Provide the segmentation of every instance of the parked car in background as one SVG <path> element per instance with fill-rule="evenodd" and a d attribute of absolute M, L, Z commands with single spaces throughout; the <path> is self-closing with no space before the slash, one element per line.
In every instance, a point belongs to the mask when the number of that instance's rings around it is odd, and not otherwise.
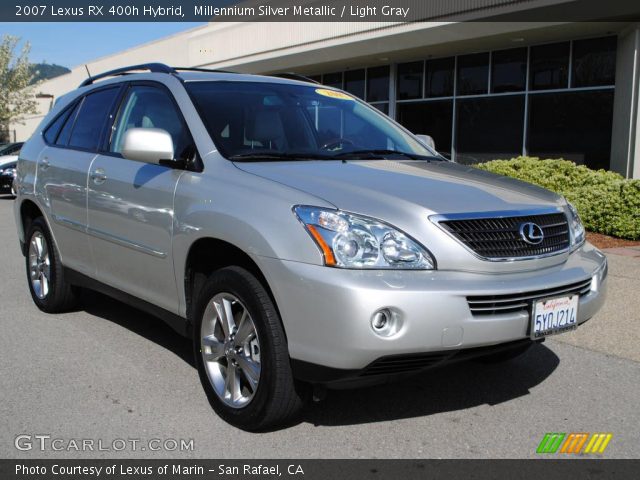
<path fill-rule="evenodd" d="M 16 168 L 18 159 L 18 155 L 6 155 L 4 156 L 0 156 L 0 195 L 12 194 L 14 197 L 16 194 L 14 182 L 16 175 Z"/>
<path fill-rule="evenodd" d="M 12 143 L 6 144 L 0 147 L 0 156 L 14 155 L 18 155 L 23 145 L 23 142 L 16 142 Z"/>
<path fill-rule="evenodd" d="M 159 63 L 119 69 L 86 80 L 77 90 L 62 96 L 20 153 L 14 210 L 30 293 L 35 304 L 44 312 L 61 312 L 74 307 L 80 287 L 97 289 L 151 312 L 191 339 L 201 383 L 214 410 L 227 421 L 246 430 L 264 430 L 288 423 L 300 411 L 310 390 L 384 382 L 450 362 L 479 356 L 488 361 L 505 361 L 550 336 L 577 328 L 600 310 L 606 295 L 607 258 L 587 241 L 577 210 L 559 195 L 532 185 L 447 161 L 421 140 L 376 109 L 348 93 L 307 80 L 174 68 Z"/>

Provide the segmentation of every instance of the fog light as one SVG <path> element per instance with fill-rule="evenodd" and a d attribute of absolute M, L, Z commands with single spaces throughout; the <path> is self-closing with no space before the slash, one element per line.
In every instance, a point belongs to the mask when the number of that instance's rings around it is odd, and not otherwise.
<path fill-rule="evenodd" d="M 388 337 L 396 334 L 399 330 L 400 323 L 398 314 L 391 311 L 390 309 L 385 308 L 377 311 L 371 316 L 371 327 L 375 333 L 381 336 Z"/>

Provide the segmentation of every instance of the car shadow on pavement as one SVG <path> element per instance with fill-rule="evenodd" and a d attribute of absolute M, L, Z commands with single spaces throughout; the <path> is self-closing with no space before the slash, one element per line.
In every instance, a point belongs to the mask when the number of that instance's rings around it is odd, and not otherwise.
<path fill-rule="evenodd" d="M 529 394 L 530 389 L 543 382 L 559 365 L 560 360 L 551 350 L 541 344 L 535 344 L 527 352 L 513 360 L 497 364 L 484 364 L 468 361 L 430 370 L 392 383 L 354 390 L 329 390 L 325 400 L 309 406 L 302 420 L 318 426 L 341 426 L 420 417 L 441 413 L 458 411 L 485 404 L 496 405 Z M 453 416 L 451 422 L 459 422 L 461 418 Z"/>
<path fill-rule="evenodd" d="M 530 389 L 543 382 L 559 365 L 559 358 L 549 349 L 542 344 L 535 344 L 524 354 L 514 360 L 498 364 L 484 364 L 468 361 L 426 371 L 420 374 L 404 378 L 396 382 L 376 386 L 344 390 L 328 390 L 326 398 L 319 403 L 310 403 L 297 421 L 282 428 L 286 428 L 301 422 L 322 426 L 339 426 L 371 423 L 426 416 L 446 412 L 454 412 L 485 404 L 495 405 L 529 394 Z M 192 342 L 176 333 L 160 319 L 97 292 L 83 291 L 81 309 L 90 314 L 110 321 L 167 349 L 195 368 Z M 451 422 L 461 421 L 458 417 L 452 416 Z"/>
<path fill-rule="evenodd" d="M 177 333 L 160 319 L 128 305 L 97 292 L 84 290 L 81 296 L 81 304 L 80 308 L 90 314 L 112 322 L 167 349 L 195 368 L 192 345 L 192 341 Z"/>

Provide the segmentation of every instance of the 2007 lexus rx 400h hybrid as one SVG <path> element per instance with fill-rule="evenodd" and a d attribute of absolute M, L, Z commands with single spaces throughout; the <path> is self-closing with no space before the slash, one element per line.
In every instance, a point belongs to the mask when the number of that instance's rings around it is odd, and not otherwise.
<path fill-rule="evenodd" d="M 428 144 L 365 103 L 344 92 L 287 75 L 270 77 L 173 68 L 160 64 L 147 64 L 116 70 L 87 79 L 78 89 L 60 98 L 22 150 L 17 168 L 15 214 L 32 300 L 44 312 L 61 312 L 74 307 L 81 287 L 99 290 L 157 315 L 182 334 L 192 337 L 200 381 L 213 408 L 226 421 L 246 430 L 263 430 L 287 424 L 299 410 L 312 387 L 319 390 L 379 382 L 472 356 L 491 361 L 508 360 L 549 335 L 574 329 L 594 315 L 604 302 L 608 262 L 602 253 L 585 241 L 585 231 L 575 209 L 563 197 L 534 186 L 446 161 Z"/>

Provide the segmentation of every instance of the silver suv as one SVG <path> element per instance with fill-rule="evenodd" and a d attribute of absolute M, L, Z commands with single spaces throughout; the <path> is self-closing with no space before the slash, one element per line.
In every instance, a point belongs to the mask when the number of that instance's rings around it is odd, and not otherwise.
<path fill-rule="evenodd" d="M 421 140 L 372 107 L 344 92 L 300 79 L 171 68 L 161 64 L 145 64 L 109 72 L 90 79 L 60 99 L 22 150 L 18 166 L 15 214 L 32 300 L 45 312 L 59 312 L 74 308 L 80 287 L 99 290 L 157 315 L 182 334 L 192 337 L 200 379 L 213 408 L 224 420 L 246 430 L 264 430 L 288 422 L 299 411 L 310 391 L 379 382 L 449 362 L 476 357 L 492 362 L 512 358 L 549 335 L 573 329 L 594 315 L 604 302 L 607 268 L 605 255 L 585 241 L 585 231 L 575 210 L 563 197 L 534 186 L 449 162 Z"/>

